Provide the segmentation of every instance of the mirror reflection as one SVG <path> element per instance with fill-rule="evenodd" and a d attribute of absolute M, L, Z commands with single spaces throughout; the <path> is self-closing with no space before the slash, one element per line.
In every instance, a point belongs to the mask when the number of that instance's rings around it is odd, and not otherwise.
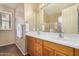
<path fill-rule="evenodd" d="M 54 4 L 50 4 L 47 6 L 41 9 L 42 11 L 43 9 L 43 23 L 44 21 L 43 25 L 44 29 L 43 31 L 48 32 L 52 32 L 59 33 L 57 32 L 67 33 L 74 34 L 78 34 L 79 30 L 78 32 L 79 25 L 78 27 L 78 7 L 79 9 L 78 4 L 70 3 L 64 3 L 66 4 L 62 3 L 56 3 Z"/>

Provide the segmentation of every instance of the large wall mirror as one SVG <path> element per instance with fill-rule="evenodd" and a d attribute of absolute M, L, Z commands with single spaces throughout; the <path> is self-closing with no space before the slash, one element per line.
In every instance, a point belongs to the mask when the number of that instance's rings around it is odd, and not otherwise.
<path fill-rule="evenodd" d="M 0 30 L 11 30 L 12 28 L 12 21 L 11 23 L 12 19 L 12 14 L 8 12 L 2 11 L 0 11 Z"/>
<path fill-rule="evenodd" d="M 78 21 L 79 23 L 78 18 L 78 7 L 79 9 L 78 4 L 70 3 L 56 3 L 54 4 L 50 4 L 44 8 L 43 9 L 44 15 L 43 16 L 44 18 L 43 19 L 45 24 L 44 27 L 44 31 L 47 32 L 53 32 L 58 33 L 59 32 L 73 34 L 78 34 L 79 33 L 78 29 L 79 31 L 78 27 L 79 29 L 79 27 L 78 23 L 79 25 Z"/>

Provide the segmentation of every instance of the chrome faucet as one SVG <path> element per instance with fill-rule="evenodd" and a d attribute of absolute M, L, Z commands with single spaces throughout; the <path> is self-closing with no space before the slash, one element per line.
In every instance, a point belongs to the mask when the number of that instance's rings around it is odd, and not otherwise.
<path fill-rule="evenodd" d="M 62 38 L 63 37 L 62 32 L 61 28 L 62 30 L 61 25 L 61 23 L 58 23 L 58 27 L 59 37 Z"/>
<path fill-rule="evenodd" d="M 62 38 L 63 38 L 62 33 L 59 33 L 59 37 Z"/>

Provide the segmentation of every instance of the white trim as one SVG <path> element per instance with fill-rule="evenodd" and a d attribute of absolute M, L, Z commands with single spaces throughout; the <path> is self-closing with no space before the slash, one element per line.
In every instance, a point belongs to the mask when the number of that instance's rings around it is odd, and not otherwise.
<path fill-rule="evenodd" d="M 0 46 L 4 46 L 8 45 L 15 44 L 13 41 L 12 43 L 2 44 Z"/>
<path fill-rule="evenodd" d="M 7 11 L 0 10 L 0 12 L 11 14 L 11 12 L 7 12 Z"/>
<path fill-rule="evenodd" d="M 17 43 L 16 45 L 25 57 L 26 53 L 24 53 L 20 47 L 18 45 Z"/>

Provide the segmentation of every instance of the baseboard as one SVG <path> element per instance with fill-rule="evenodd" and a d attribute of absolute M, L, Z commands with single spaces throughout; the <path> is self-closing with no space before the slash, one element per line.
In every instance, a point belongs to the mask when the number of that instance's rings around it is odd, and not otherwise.
<path fill-rule="evenodd" d="M 26 55 L 21 49 L 18 45 L 17 43 L 16 45 L 21 52 L 24 56 Z"/>
<path fill-rule="evenodd" d="M 14 44 L 15 44 L 13 41 L 12 43 L 2 44 L 1 43 L 0 47 L 3 46 Z"/>

